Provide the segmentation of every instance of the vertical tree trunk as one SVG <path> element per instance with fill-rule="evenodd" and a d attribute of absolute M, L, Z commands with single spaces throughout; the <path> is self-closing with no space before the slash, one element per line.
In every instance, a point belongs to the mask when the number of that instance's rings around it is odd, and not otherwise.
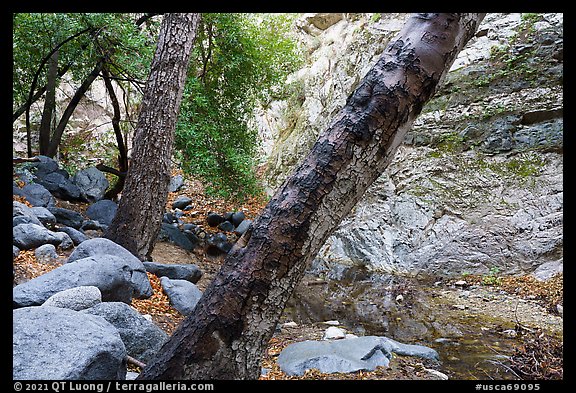
<path fill-rule="evenodd" d="M 64 111 L 58 124 L 54 131 L 48 147 L 45 154 L 50 157 L 54 157 L 58 150 L 64 131 L 69 120 L 80 101 L 88 90 L 93 82 L 98 76 L 102 69 L 104 60 L 100 59 L 94 68 L 78 88 Z"/>
<path fill-rule="evenodd" d="M 120 107 L 118 100 L 113 87 L 109 72 L 105 66 L 102 71 L 102 75 L 108 95 L 110 98 L 113 109 L 112 125 L 116 138 L 118 153 L 118 172 L 123 173 L 127 173 L 128 169 L 128 151 L 120 125 L 121 114 Z M 123 190 L 125 181 L 125 175 L 119 175 L 117 181 L 113 187 L 105 193 L 105 198 L 112 199 L 114 198 Z"/>
<path fill-rule="evenodd" d="M 25 122 L 27 137 L 27 151 L 28 157 L 32 157 L 31 133 L 30 126 L 30 112 L 32 104 L 38 95 L 34 93 L 38 79 L 43 68 L 46 63 L 51 59 L 53 54 L 57 51 L 66 43 L 85 33 L 94 31 L 92 28 L 87 28 L 69 37 L 60 43 L 48 54 L 44 57 L 39 66 L 35 74 L 30 87 L 28 98 L 27 102 L 24 107 L 25 117 Z"/>
<path fill-rule="evenodd" d="M 170 177 L 170 162 L 173 150 L 174 132 L 185 82 L 191 48 L 193 44 L 199 19 L 199 14 L 166 14 L 161 25 L 157 46 L 141 107 L 135 134 L 131 164 L 126 179 L 123 194 L 115 217 L 105 234 L 106 237 L 122 245 L 141 259 L 147 259 L 152 251 L 159 231 L 166 202 Z"/>
<path fill-rule="evenodd" d="M 58 59 L 59 51 L 57 50 L 52 55 L 48 63 L 48 69 L 46 89 L 46 93 L 43 111 L 39 132 L 39 153 L 42 155 L 46 155 L 50 141 L 52 120 L 56 104 L 55 96 L 57 73 L 58 75 Z"/>
<path fill-rule="evenodd" d="M 140 375 L 139 379 L 254 379 L 259 377 L 262 353 L 272 335 L 279 317 L 295 286 L 302 277 L 308 263 L 372 183 L 388 165 L 411 124 L 427 101 L 431 98 L 459 52 L 474 33 L 484 14 L 413 14 L 399 34 L 388 46 L 381 58 L 368 73 L 329 127 L 319 138 L 308 155 L 278 190 L 253 225 L 253 229 L 244 235 L 229 253 L 221 269 L 198 303 L 194 313 L 184 321 Z"/>

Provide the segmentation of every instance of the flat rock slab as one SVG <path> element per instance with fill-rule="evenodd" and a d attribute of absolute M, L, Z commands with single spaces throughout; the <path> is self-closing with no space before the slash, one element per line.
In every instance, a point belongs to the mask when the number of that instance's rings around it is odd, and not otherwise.
<path fill-rule="evenodd" d="M 419 345 L 403 344 L 385 337 L 371 336 L 365 336 L 345 339 L 316 341 L 310 340 L 289 345 L 280 353 L 277 362 L 284 373 L 291 375 L 303 375 L 308 369 L 317 369 L 323 373 L 347 373 L 362 370 L 372 371 L 379 366 L 388 366 L 393 353 L 401 355 L 413 356 L 438 360 L 438 353 L 433 349 Z"/>
<path fill-rule="evenodd" d="M 151 273 L 159 277 L 165 276 L 171 279 L 180 279 L 189 281 L 194 284 L 198 282 L 202 275 L 200 268 L 194 264 L 167 264 L 155 262 L 147 262 L 143 262 L 146 271 Z"/>

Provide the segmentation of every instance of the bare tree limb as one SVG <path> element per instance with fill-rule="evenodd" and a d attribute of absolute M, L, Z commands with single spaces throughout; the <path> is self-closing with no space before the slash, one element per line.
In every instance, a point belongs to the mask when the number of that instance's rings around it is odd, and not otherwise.
<path fill-rule="evenodd" d="M 142 369 L 146 367 L 146 364 L 128 355 L 126 355 L 126 362 L 134 365 Z"/>
<path fill-rule="evenodd" d="M 141 25 L 148 20 L 154 16 L 163 15 L 163 13 L 146 13 L 143 15 L 135 22 L 136 26 L 140 26 Z"/>
<path fill-rule="evenodd" d="M 21 157 L 13 157 L 13 164 L 28 162 L 37 162 L 41 160 L 36 156 L 32 156 L 34 157 L 19 158 Z"/>

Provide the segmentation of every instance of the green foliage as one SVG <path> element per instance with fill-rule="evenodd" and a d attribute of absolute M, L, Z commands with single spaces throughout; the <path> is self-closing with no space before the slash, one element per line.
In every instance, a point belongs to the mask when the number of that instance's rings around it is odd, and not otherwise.
<path fill-rule="evenodd" d="M 483 276 L 481 281 L 483 285 L 490 286 L 496 286 L 501 285 L 502 279 L 498 275 L 500 271 L 501 270 L 497 267 L 492 267 L 489 272 L 489 273 Z"/>
<path fill-rule="evenodd" d="M 176 130 L 176 147 L 185 171 L 201 177 L 207 182 L 207 192 L 235 200 L 260 192 L 254 170 L 258 141 L 257 131 L 249 126 L 249 120 L 257 104 L 267 102 L 281 90 L 281 84 L 285 78 L 299 64 L 299 54 L 295 41 L 290 38 L 288 33 L 292 20 L 291 16 L 260 14 L 203 14 L 180 110 L 179 120 Z"/>
<path fill-rule="evenodd" d="M 300 64 L 301 55 L 295 40 L 289 36 L 295 16 L 288 14 L 228 14 L 203 14 L 185 88 L 176 135 L 177 154 L 185 171 L 201 177 L 208 183 L 207 191 L 221 196 L 238 198 L 260 192 L 254 171 L 258 142 L 257 131 L 248 125 L 256 105 L 264 105 L 284 93 L 283 83 L 286 76 Z M 59 68 L 68 66 L 67 76 L 74 82 L 81 82 L 103 56 L 106 60 L 106 66 L 112 75 L 145 81 L 156 44 L 155 23 L 139 27 L 135 25 L 135 14 L 95 13 L 13 13 L 13 109 L 20 107 L 27 99 L 34 76 L 43 60 L 55 47 L 78 33 L 84 32 L 60 47 L 58 59 Z M 72 158 L 81 146 L 77 144 L 80 138 L 63 138 L 70 148 L 61 145 L 61 151 Z M 46 64 L 39 74 L 37 89 L 46 83 Z M 128 83 L 120 81 L 126 89 Z M 64 164 L 74 166 L 73 162 Z"/>
<path fill-rule="evenodd" d="M 89 30 L 64 44 L 60 49 L 58 59 L 60 69 L 69 64 L 68 74 L 74 82 L 81 81 L 94 67 L 98 58 L 106 55 L 110 70 L 116 74 L 127 75 L 144 80 L 147 75 L 154 48 L 147 34 L 136 26 L 133 18 L 130 14 L 108 13 L 14 13 L 13 18 L 13 107 L 17 108 L 27 100 L 32 81 L 43 59 L 58 45 L 85 29 Z M 43 86 L 46 82 L 47 66 L 43 67 L 36 87 Z"/>

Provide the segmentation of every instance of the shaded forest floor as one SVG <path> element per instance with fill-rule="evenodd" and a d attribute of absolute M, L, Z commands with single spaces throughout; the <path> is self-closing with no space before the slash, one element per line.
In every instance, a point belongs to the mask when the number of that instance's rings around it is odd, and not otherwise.
<path fill-rule="evenodd" d="M 283 326 L 270 341 L 261 366 L 267 371 L 260 379 L 267 380 L 298 379 L 350 379 L 355 380 L 374 379 L 393 380 L 444 379 L 438 363 L 415 358 L 396 356 L 388 368 L 380 367 L 371 372 L 358 372 L 346 374 L 323 374 L 311 369 L 302 377 L 293 377 L 285 375 L 276 363 L 276 359 L 282 349 L 293 342 L 321 339 L 327 325 L 318 323 Z M 502 366 L 519 379 L 563 379 L 563 338 L 546 333 L 547 315 L 534 311 L 536 329 L 520 325 L 516 327 L 520 337 L 518 348 Z M 206 225 L 204 219 L 209 212 L 221 213 L 242 210 L 248 219 L 254 219 L 266 203 L 266 197 L 252 198 L 239 206 L 220 199 L 206 197 L 201 182 L 193 180 L 187 182 L 184 189 L 168 195 L 167 208 L 180 195 L 187 195 L 194 200 L 192 209 L 188 210 L 183 221 L 200 225 L 208 232 L 215 230 Z M 528 275 L 515 277 L 500 277 L 490 285 L 498 290 L 495 296 L 512 296 L 519 299 L 528 299 L 546 310 L 557 317 L 557 304 L 563 304 L 563 280 L 561 275 L 545 282 L 540 282 Z M 158 242 L 152 255 L 153 259 L 165 263 L 195 263 L 204 273 L 197 285 L 203 292 L 219 269 L 225 257 L 208 256 L 201 248 L 188 252 L 168 242 Z M 168 298 L 162 289 L 158 277 L 148 274 L 155 294 L 147 300 L 133 300 L 132 306 L 143 314 L 149 314 L 157 325 L 170 335 L 185 317 L 170 305 Z M 55 268 L 65 261 L 71 251 L 59 251 L 59 260 L 49 265 L 39 263 L 34 256 L 34 250 L 23 251 L 14 259 L 15 283 L 28 280 Z M 495 302 L 485 305 L 487 313 L 511 313 L 504 300 L 502 303 Z M 88 205 L 58 201 L 58 206 L 69 208 L 83 213 Z M 487 277 L 466 277 L 468 282 L 482 282 Z M 502 310 L 489 309 L 498 305 L 502 305 Z"/>

